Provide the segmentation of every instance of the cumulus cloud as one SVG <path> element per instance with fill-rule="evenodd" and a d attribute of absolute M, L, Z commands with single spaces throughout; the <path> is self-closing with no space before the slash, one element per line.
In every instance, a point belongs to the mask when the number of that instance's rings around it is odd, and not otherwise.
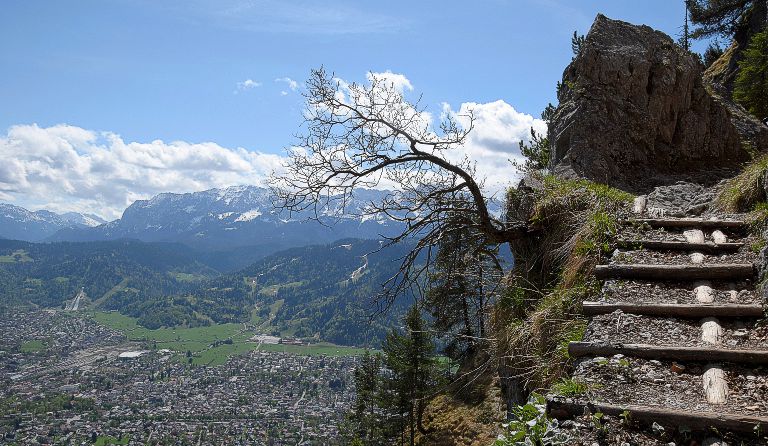
<path fill-rule="evenodd" d="M 286 83 L 288 88 L 292 91 L 296 91 L 299 87 L 299 83 L 289 77 L 283 77 L 275 79 L 275 82 L 279 82 Z M 286 91 L 281 91 L 282 96 L 283 95 L 287 95 L 289 93 Z"/>
<path fill-rule="evenodd" d="M 414 87 L 410 81 L 405 75 L 386 70 L 385 72 L 368 72 L 366 77 L 369 82 L 373 81 L 374 79 L 385 82 L 392 85 L 394 88 L 402 94 L 406 91 L 413 91 Z"/>
<path fill-rule="evenodd" d="M 502 100 L 487 103 L 467 102 L 460 104 L 457 110 L 447 103 L 443 103 L 439 115 L 440 119 L 451 117 L 460 125 L 467 129 L 471 118 L 473 128 L 463 146 L 445 155 L 452 161 L 459 162 L 466 158 L 475 164 L 478 179 L 483 180 L 488 193 L 496 194 L 519 180 L 519 174 L 511 162 L 523 163 L 519 145 L 520 141 L 530 142 L 530 129 L 534 128 L 537 133 L 546 134 L 547 130 L 545 122 L 530 115 L 516 110 L 513 106 Z M 378 80 L 388 83 L 387 88 L 391 87 L 405 98 L 414 88 L 411 82 L 405 75 L 387 70 L 383 72 L 368 72 L 365 77 L 369 83 Z M 411 109 L 414 114 L 412 122 L 414 131 L 425 128 L 435 129 L 439 124 L 434 114 L 428 110 L 418 111 Z M 352 101 L 350 82 L 339 78 L 334 78 L 339 86 L 338 99 L 343 102 Z"/>
<path fill-rule="evenodd" d="M 262 83 L 251 79 L 247 79 L 245 80 L 237 83 L 235 93 L 243 91 L 245 91 L 262 86 Z"/>
<path fill-rule="evenodd" d="M 60 125 L 44 128 L 33 125 L 18 125 L 10 128 L 4 136 L 0 136 L 0 200 L 11 202 L 34 209 L 45 208 L 57 211 L 92 212 L 108 218 L 118 218 L 126 206 L 138 199 L 145 199 L 162 192 L 188 192 L 240 184 L 262 184 L 270 172 L 280 168 L 283 158 L 278 155 L 249 151 L 243 148 L 226 148 L 212 142 L 192 143 L 182 141 L 166 142 L 159 140 L 144 143 L 125 141 L 118 135 L 110 132 L 97 132 L 70 125 Z"/>
<path fill-rule="evenodd" d="M 455 111 L 447 102 L 442 105 L 442 117 L 452 116 L 461 125 L 468 126 L 470 122 L 470 114 L 474 118 L 473 127 L 462 150 L 454 155 L 456 159 L 466 156 L 476 164 L 478 176 L 486 178 L 486 187 L 491 191 L 498 191 L 516 181 L 519 176 L 510 161 L 522 162 L 519 141 L 530 142 L 530 129 L 534 128 L 538 133 L 546 134 L 547 129 L 545 121 L 518 111 L 511 105 L 502 100 L 492 102 L 486 103 L 465 102 Z"/>

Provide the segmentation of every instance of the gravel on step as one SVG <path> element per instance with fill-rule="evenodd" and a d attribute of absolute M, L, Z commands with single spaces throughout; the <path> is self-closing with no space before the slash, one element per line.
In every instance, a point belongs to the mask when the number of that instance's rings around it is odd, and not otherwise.
<path fill-rule="evenodd" d="M 693 265 L 690 253 L 675 251 L 664 251 L 634 250 L 632 251 L 616 251 L 611 258 L 611 263 L 622 264 L 654 264 L 677 265 Z M 746 250 L 735 253 L 713 255 L 703 254 L 703 265 L 711 264 L 730 264 L 753 263 L 756 259 L 756 254 Z"/>
<path fill-rule="evenodd" d="M 683 234 L 686 228 L 671 228 L 667 229 L 663 228 L 651 228 L 648 226 L 628 226 L 621 228 L 617 238 L 627 240 L 643 240 L 666 241 L 678 241 L 683 242 L 687 240 Z M 728 242 L 742 242 L 748 245 L 755 241 L 752 237 L 747 236 L 743 233 L 726 230 L 720 230 L 727 236 Z M 713 242 L 712 234 L 711 230 L 704 231 L 705 241 Z"/>
<path fill-rule="evenodd" d="M 601 294 L 600 301 L 612 303 L 622 302 L 631 303 L 651 302 L 656 303 L 674 303 L 689 304 L 696 303 L 696 295 L 694 290 L 697 285 L 697 282 L 649 282 L 629 280 L 607 280 L 604 284 Z M 736 282 L 711 282 L 713 303 L 718 304 L 732 303 L 737 304 L 748 304 L 763 303 L 762 299 L 753 289 L 753 281 L 740 281 Z M 736 290 L 735 296 L 732 297 L 731 290 Z"/>
<path fill-rule="evenodd" d="M 762 367 L 745 368 L 734 364 L 721 364 L 730 390 L 727 405 L 708 404 L 704 393 L 702 375 L 708 365 L 701 363 L 690 363 L 680 364 L 669 361 L 643 360 L 616 355 L 610 358 L 591 358 L 580 361 L 574 375 L 575 379 L 586 383 L 588 388 L 586 396 L 591 400 L 620 405 L 641 405 L 689 411 L 724 412 L 764 416 L 768 416 L 768 370 Z"/>
<path fill-rule="evenodd" d="M 645 344 L 663 346 L 709 347 L 713 346 L 702 341 L 701 319 L 682 319 L 644 316 L 624 313 L 619 311 L 610 314 L 594 316 L 589 324 L 584 337 L 584 341 L 597 342 L 635 344 Z M 752 320 L 740 319 L 735 321 L 728 319 L 720 319 L 720 324 L 723 328 L 721 348 L 748 349 L 756 348 L 763 349 L 768 349 L 768 327 L 763 323 Z"/>

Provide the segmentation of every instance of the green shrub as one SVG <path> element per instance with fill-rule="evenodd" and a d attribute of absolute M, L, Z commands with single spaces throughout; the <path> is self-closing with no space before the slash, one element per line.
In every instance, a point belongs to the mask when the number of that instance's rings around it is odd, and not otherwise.
<path fill-rule="evenodd" d="M 495 442 L 495 446 L 528 446 L 559 445 L 571 444 L 568 435 L 557 428 L 557 424 L 548 418 L 546 414 L 546 403 L 544 397 L 533 393 L 528 403 L 523 406 L 519 406 L 512 410 L 513 420 L 503 425 L 504 431 Z"/>

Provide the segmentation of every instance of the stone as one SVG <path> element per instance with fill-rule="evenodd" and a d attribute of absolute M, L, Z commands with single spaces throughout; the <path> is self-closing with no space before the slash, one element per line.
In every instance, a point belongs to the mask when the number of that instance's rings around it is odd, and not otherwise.
<path fill-rule="evenodd" d="M 698 264 L 702 264 L 704 261 L 704 255 L 701 253 L 695 252 L 689 255 L 691 262 L 691 263 Z"/>
<path fill-rule="evenodd" d="M 638 26 L 598 15 L 593 24 L 579 53 L 565 70 L 558 94 L 559 104 L 549 124 L 548 133 L 552 152 L 551 169 L 555 174 L 566 177 L 582 177 L 634 192 L 645 193 L 660 185 L 668 185 L 680 180 L 708 184 L 731 175 L 749 157 L 727 107 L 709 92 L 702 80 L 703 66 L 695 57 L 681 48 L 668 36 L 647 26 Z M 704 210 L 700 203 L 690 211 L 700 212 Z M 768 147 L 752 147 L 759 151 Z"/>
<path fill-rule="evenodd" d="M 714 242 L 718 244 L 725 243 L 727 243 L 727 238 L 725 234 L 721 231 L 719 230 L 714 230 L 711 235 Z"/>
<path fill-rule="evenodd" d="M 660 186 L 654 188 L 652 192 L 648 194 L 648 209 L 660 216 L 676 217 L 697 216 L 704 212 L 715 197 L 714 191 L 710 188 L 706 188 L 700 185 L 688 182 L 680 181 L 672 185 Z"/>
<path fill-rule="evenodd" d="M 687 243 L 704 243 L 705 239 L 704 240 L 704 235 L 702 231 L 698 229 L 692 230 L 686 230 L 683 234 L 685 238 Z"/>
<path fill-rule="evenodd" d="M 647 197 L 643 195 L 634 198 L 633 203 L 633 207 L 632 212 L 636 214 L 642 214 L 645 210 L 647 203 Z"/>

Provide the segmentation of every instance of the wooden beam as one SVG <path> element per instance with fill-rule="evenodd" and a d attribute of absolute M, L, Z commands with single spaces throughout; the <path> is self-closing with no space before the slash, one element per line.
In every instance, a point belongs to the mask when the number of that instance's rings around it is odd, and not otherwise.
<path fill-rule="evenodd" d="M 657 264 L 621 264 L 599 265 L 595 266 L 595 276 L 600 279 L 606 279 L 613 278 L 657 280 L 687 280 L 708 279 L 712 280 L 723 279 L 731 280 L 753 278 L 755 274 L 755 268 L 750 262 L 743 264 L 691 264 L 679 265 Z"/>
<path fill-rule="evenodd" d="M 709 430 L 711 428 L 738 432 L 753 433 L 756 427 L 763 433 L 768 427 L 768 417 L 717 412 L 709 412 L 669 409 L 657 407 L 634 405 L 618 405 L 596 402 L 589 402 L 550 396 L 547 400 L 547 412 L 551 416 L 562 420 L 582 415 L 587 411 L 594 413 L 600 412 L 607 415 L 618 417 L 628 412 L 630 420 L 648 423 L 657 422 L 662 425 L 677 427 L 684 426 L 697 431 Z"/>
<path fill-rule="evenodd" d="M 656 250 L 693 251 L 712 253 L 725 252 L 734 252 L 739 250 L 743 245 L 743 243 L 736 242 L 718 243 L 709 242 L 699 243 L 693 243 L 682 241 L 673 241 L 641 240 L 617 240 L 617 247 L 624 249 L 628 249 L 635 250 L 639 249 Z"/>
<path fill-rule="evenodd" d="M 569 356 L 576 357 L 610 356 L 621 354 L 646 359 L 709 362 L 725 362 L 759 364 L 768 364 L 768 349 L 730 349 L 711 347 L 658 346 L 645 344 L 634 344 L 578 342 L 570 342 L 568 348 Z"/>
<path fill-rule="evenodd" d="M 743 230 L 749 227 L 746 222 L 738 220 L 712 220 L 697 218 L 645 218 L 643 219 L 634 219 L 624 220 L 624 224 L 646 224 L 652 227 L 685 228 L 716 229 L 723 229 Z"/>
<path fill-rule="evenodd" d="M 692 318 L 715 317 L 761 317 L 765 314 L 763 307 L 758 304 L 671 304 L 641 303 L 612 303 L 585 301 L 583 305 L 583 313 L 589 316 L 603 314 L 609 314 L 617 310 L 621 310 L 625 313 L 652 316 L 662 316 Z"/>

